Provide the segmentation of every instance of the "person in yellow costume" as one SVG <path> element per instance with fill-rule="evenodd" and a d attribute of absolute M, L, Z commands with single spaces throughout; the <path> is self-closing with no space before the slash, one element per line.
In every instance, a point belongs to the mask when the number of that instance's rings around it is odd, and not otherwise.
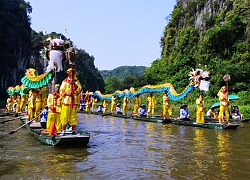
<path fill-rule="evenodd" d="M 163 98 L 163 114 L 162 115 L 165 120 L 166 117 L 167 111 L 168 113 L 169 118 L 172 118 L 172 108 L 170 106 L 170 99 L 167 94 L 167 92 L 165 92 L 162 98 Z"/>
<path fill-rule="evenodd" d="M 124 95 L 123 101 L 123 105 L 122 109 L 123 115 L 127 115 L 127 109 L 129 101 L 129 99 L 125 96 Z"/>
<path fill-rule="evenodd" d="M 217 95 L 219 97 L 220 103 L 220 107 L 219 116 L 218 120 L 219 118 L 219 123 L 221 123 L 224 116 L 224 112 L 226 117 L 226 121 L 228 124 L 229 116 L 229 112 L 228 105 L 229 107 L 228 93 L 227 89 L 224 85 L 220 90 Z"/>
<path fill-rule="evenodd" d="M 103 113 L 107 113 L 108 111 L 108 102 L 109 101 L 105 100 L 103 102 Z"/>
<path fill-rule="evenodd" d="M 148 106 L 147 117 L 151 116 L 152 118 L 154 115 L 154 109 L 156 105 L 156 100 L 154 95 L 155 94 L 151 92 L 150 94 L 146 99 L 147 102 L 148 100 Z"/>
<path fill-rule="evenodd" d="M 96 111 L 96 106 L 97 100 L 98 102 L 97 96 L 92 96 L 91 101 L 91 111 L 94 112 Z"/>
<path fill-rule="evenodd" d="M 21 96 L 18 94 L 16 94 L 16 104 L 17 102 L 16 109 L 16 113 L 15 111 L 16 115 L 19 111 L 20 112 Z"/>
<path fill-rule="evenodd" d="M 47 105 L 49 109 L 48 112 L 48 114 L 46 126 L 46 131 L 50 132 L 49 131 L 51 130 L 51 125 L 54 121 L 57 132 L 61 132 L 61 122 L 60 118 L 61 110 L 61 103 L 62 97 L 61 99 L 59 91 L 60 85 L 58 84 L 56 84 L 53 92 L 49 93 L 47 100 Z"/>
<path fill-rule="evenodd" d="M 36 98 L 35 102 L 36 100 L 35 112 L 35 116 L 38 116 L 44 108 L 46 104 L 46 101 L 44 101 L 48 99 L 46 99 L 47 87 L 45 86 L 43 86 L 37 89 L 36 90 Z"/>
<path fill-rule="evenodd" d="M 20 102 L 21 100 L 20 105 L 20 112 L 24 111 L 26 106 L 27 100 L 27 95 L 25 94 L 21 94 L 21 98 Z"/>
<path fill-rule="evenodd" d="M 76 134 L 76 127 L 78 120 L 77 111 L 80 104 L 79 97 L 80 96 L 78 96 L 82 89 L 82 86 L 78 79 L 77 79 L 75 71 L 73 68 L 69 68 L 67 71 L 68 77 L 64 79 L 60 87 L 60 96 L 62 96 L 62 102 L 61 117 L 60 115 L 62 126 L 62 131 L 61 135 L 64 135 L 67 123 L 69 119 L 69 124 L 71 125 L 72 129 L 72 134 Z"/>
<path fill-rule="evenodd" d="M 91 101 L 91 96 L 89 90 L 87 90 L 85 96 L 84 101 L 85 99 L 86 104 L 85 111 L 90 111 Z"/>
<path fill-rule="evenodd" d="M 141 103 L 139 96 L 140 95 L 136 95 L 133 100 L 134 105 L 134 109 L 133 110 L 132 115 L 135 114 L 137 114 Z"/>
<path fill-rule="evenodd" d="M 202 94 L 199 94 L 199 96 L 196 100 L 196 122 L 199 123 L 203 123 L 205 122 L 204 118 L 205 114 L 205 108 L 203 96 Z"/>
<path fill-rule="evenodd" d="M 35 104 L 36 96 L 36 91 L 35 89 L 31 89 L 29 92 L 28 101 L 28 113 L 29 117 L 28 120 L 30 120 L 34 118 L 35 112 L 35 108 L 36 102 Z"/>
<path fill-rule="evenodd" d="M 116 111 L 116 100 L 117 98 L 114 94 L 111 99 L 111 102 L 110 113 L 115 113 Z"/>
<path fill-rule="evenodd" d="M 13 110 L 13 98 L 11 94 L 7 100 L 7 111 L 10 112 Z"/>

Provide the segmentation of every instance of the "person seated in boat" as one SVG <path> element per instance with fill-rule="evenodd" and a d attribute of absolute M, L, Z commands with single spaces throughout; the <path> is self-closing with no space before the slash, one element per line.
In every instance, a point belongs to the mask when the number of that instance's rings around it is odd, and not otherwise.
<path fill-rule="evenodd" d="M 147 112 L 146 105 L 142 104 L 141 104 L 139 109 L 138 112 L 138 116 L 145 117 L 147 116 Z"/>
<path fill-rule="evenodd" d="M 84 111 L 86 108 L 86 101 L 84 99 L 80 105 L 79 109 L 80 111 Z"/>
<path fill-rule="evenodd" d="M 121 105 L 119 102 L 116 107 L 116 114 L 123 114 L 122 110 Z"/>
<path fill-rule="evenodd" d="M 186 104 L 182 104 L 180 107 L 180 120 L 186 121 L 190 121 L 189 116 L 189 112 Z"/>
<path fill-rule="evenodd" d="M 214 118 L 215 113 L 213 109 L 209 109 L 206 114 L 206 116 L 210 118 Z"/>
<path fill-rule="evenodd" d="M 217 111 L 215 111 L 213 118 L 214 119 L 218 119 L 219 115 L 219 112 Z"/>
<path fill-rule="evenodd" d="M 235 119 L 243 119 L 243 115 L 239 112 L 238 106 L 234 106 L 231 108 L 232 118 Z"/>
<path fill-rule="evenodd" d="M 196 100 L 196 122 L 199 123 L 204 123 L 205 121 L 204 115 L 205 109 L 204 101 L 203 96 L 203 94 L 199 94 L 198 98 Z"/>
<path fill-rule="evenodd" d="M 103 106 L 104 105 L 100 104 L 97 109 L 97 112 L 99 112 L 103 113 Z"/>
<path fill-rule="evenodd" d="M 48 109 L 49 109 L 47 105 L 43 108 L 45 109 L 41 112 L 40 119 L 40 123 L 43 129 L 46 129 L 46 125 L 48 114 Z"/>

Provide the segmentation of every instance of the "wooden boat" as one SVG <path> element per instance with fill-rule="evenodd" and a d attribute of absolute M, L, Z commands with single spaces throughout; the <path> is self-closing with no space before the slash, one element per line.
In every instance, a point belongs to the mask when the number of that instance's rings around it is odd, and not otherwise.
<path fill-rule="evenodd" d="M 153 117 L 147 117 L 135 116 L 131 116 L 132 119 L 143 121 L 151 122 L 166 123 L 171 123 L 172 121 L 172 119 L 168 118 L 165 119 L 159 116 Z"/>
<path fill-rule="evenodd" d="M 229 122 L 234 123 L 249 122 L 250 118 L 247 118 L 243 119 L 229 119 Z M 209 122 L 218 123 L 219 122 L 218 119 L 214 119 L 210 117 L 206 116 L 205 117 L 205 122 Z"/>
<path fill-rule="evenodd" d="M 90 138 L 90 134 L 88 132 L 81 130 L 77 130 L 77 134 L 76 135 L 72 135 L 72 131 L 68 130 L 66 131 L 64 136 L 61 136 L 59 133 L 56 135 L 49 136 L 49 133 L 47 132 L 43 132 L 43 130 L 39 122 L 33 122 L 29 125 L 26 125 L 27 131 L 42 143 L 42 144 L 50 146 L 59 147 L 57 146 L 63 147 L 61 146 L 73 147 L 86 146 L 88 143 Z M 20 119 L 22 124 L 26 123 L 26 119 L 22 119 L 23 118 Z"/>
<path fill-rule="evenodd" d="M 214 122 L 208 123 L 197 123 L 193 121 L 185 121 L 177 119 L 175 120 L 173 120 L 172 123 L 178 125 L 190 126 L 194 127 L 198 127 L 212 129 L 236 129 L 238 128 L 240 124 L 236 123 L 222 124 L 224 123 L 212 123 Z"/>

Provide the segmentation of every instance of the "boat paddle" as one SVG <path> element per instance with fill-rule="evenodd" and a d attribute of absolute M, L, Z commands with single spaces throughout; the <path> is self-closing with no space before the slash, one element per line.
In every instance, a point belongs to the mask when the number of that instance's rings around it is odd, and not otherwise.
<path fill-rule="evenodd" d="M 14 134 L 15 133 L 23 127 L 29 124 L 35 119 L 39 117 L 42 113 L 40 113 L 40 114 L 32 119 L 21 126 L 15 129 L 8 133 L 9 134 Z"/>

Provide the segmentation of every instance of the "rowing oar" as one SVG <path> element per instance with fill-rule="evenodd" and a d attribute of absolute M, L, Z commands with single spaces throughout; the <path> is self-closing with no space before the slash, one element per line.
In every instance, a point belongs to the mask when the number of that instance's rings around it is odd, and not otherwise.
<path fill-rule="evenodd" d="M 21 118 L 19 117 L 16 118 L 8 119 L 0 122 L 1 124 L 7 122 L 19 119 Z"/>
<path fill-rule="evenodd" d="M 21 126 L 15 129 L 8 133 L 10 134 L 14 134 L 15 133 L 23 127 L 29 124 L 35 119 L 39 117 L 42 113 L 40 113 L 40 114 L 32 119 Z"/>

